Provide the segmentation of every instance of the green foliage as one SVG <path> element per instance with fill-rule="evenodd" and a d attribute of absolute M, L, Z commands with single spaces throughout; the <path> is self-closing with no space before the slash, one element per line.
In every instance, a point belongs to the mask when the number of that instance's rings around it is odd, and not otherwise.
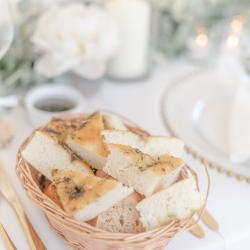
<path fill-rule="evenodd" d="M 36 16 L 27 14 L 24 19 L 23 17 L 19 22 L 15 24 L 15 30 L 14 39 L 9 49 L 5 55 L 0 61 L 0 95 L 4 95 L 9 93 L 17 87 L 26 86 L 40 81 L 41 77 L 35 74 L 33 70 L 33 64 L 37 56 L 32 49 L 32 45 L 30 40 L 35 22 Z M 25 14 L 24 10 L 21 11 Z M 20 6 L 23 7 L 23 5 Z"/>
<path fill-rule="evenodd" d="M 194 33 L 198 27 L 203 26 L 207 29 L 209 34 L 212 34 L 213 39 L 221 39 L 224 34 L 220 29 L 218 33 L 218 26 L 225 27 L 226 23 L 232 19 L 234 15 L 243 14 L 249 17 L 250 5 L 250 0 L 192 0 L 188 1 L 184 0 L 150 0 L 154 10 L 154 12 L 157 17 L 157 22 L 154 27 L 158 32 L 155 47 L 161 54 L 168 57 L 182 54 L 187 48 L 187 41 Z"/>

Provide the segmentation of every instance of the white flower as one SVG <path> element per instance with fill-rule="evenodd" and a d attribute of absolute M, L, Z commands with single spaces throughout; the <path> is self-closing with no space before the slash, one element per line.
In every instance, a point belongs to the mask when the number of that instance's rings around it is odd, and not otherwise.
<path fill-rule="evenodd" d="M 114 21 L 105 11 L 97 7 L 89 7 L 77 3 L 59 7 L 57 6 L 47 11 L 40 17 L 32 39 L 36 50 L 42 55 L 35 64 L 35 70 L 39 73 L 47 77 L 54 77 L 71 70 L 84 77 L 91 78 L 99 78 L 105 71 L 105 67 L 107 60 L 109 60 L 118 48 L 118 32 Z"/>

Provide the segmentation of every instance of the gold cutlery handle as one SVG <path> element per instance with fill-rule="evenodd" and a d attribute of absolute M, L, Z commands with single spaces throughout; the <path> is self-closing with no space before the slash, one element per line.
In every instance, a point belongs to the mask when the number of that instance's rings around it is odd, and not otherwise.
<path fill-rule="evenodd" d="M 47 250 L 47 249 L 41 240 L 37 233 L 33 227 L 31 223 L 28 219 L 26 215 L 25 218 L 26 216 L 26 220 L 28 223 L 31 234 L 36 246 L 36 249 L 39 250 Z"/>
<path fill-rule="evenodd" d="M 31 250 L 37 250 L 37 248 L 33 239 L 32 236 L 29 226 L 29 225 L 24 212 L 18 200 L 13 200 L 12 205 L 17 215 L 22 226 L 27 239 Z"/>
<path fill-rule="evenodd" d="M 203 213 L 201 215 L 201 219 L 211 230 L 218 231 L 219 229 L 219 225 L 213 216 L 205 209 L 204 209 Z"/>
<path fill-rule="evenodd" d="M 189 231 L 194 235 L 199 238 L 203 238 L 205 237 L 205 233 L 201 226 L 200 226 L 197 224 L 195 224 L 195 220 L 193 219 L 192 218 L 190 222 L 191 224 L 192 225 L 193 225 Z"/>
<path fill-rule="evenodd" d="M 29 222 L 27 218 L 20 202 L 12 185 L 0 161 L 0 191 L 15 211 L 16 214 L 22 226 L 28 242 L 29 246 L 31 250 L 42 250 L 46 249 L 41 240 L 30 223 Z"/>
<path fill-rule="evenodd" d="M 16 250 L 16 248 L 8 235 L 1 223 L 0 224 L 0 232 L 4 241 L 5 245 L 7 249 L 8 250 Z"/>

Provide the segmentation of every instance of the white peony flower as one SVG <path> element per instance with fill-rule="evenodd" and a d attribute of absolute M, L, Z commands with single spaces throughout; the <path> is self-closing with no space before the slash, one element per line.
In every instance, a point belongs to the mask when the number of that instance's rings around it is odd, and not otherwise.
<path fill-rule="evenodd" d="M 109 60 L 118 48 L 118 31 L 114 21 L 105 11 L 97 7 L 90 6 L 86 6 L 76 3 L 63 6 L 56 6 L 42 14 L 38 21 L 37 26 L 33 35 L 32 40 L 36 50 L 42 55 L 35 64 L 35 70 L 39 73 L 47 77 L 54 77 L 71 70 L 84 77 L 95 79 L 103 75 L 107 60 Z"/>

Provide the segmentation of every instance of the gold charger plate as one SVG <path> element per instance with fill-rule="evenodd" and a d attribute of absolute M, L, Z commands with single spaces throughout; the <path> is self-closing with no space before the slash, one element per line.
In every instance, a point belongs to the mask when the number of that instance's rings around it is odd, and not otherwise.
<path fill-rule="evenodd" d="M 235 164 L 231 162 L 228 151 L 227 134 L 228 114 L 233 95 L 232 90 L 227 85 L 222 83 L 220 78 L 212 68 L 211 70 L 196 71 L 175 81 L 166 88 L 161 99 L 161 110 L 162 118 L 166 127 L 172 135 L 181 138 L 185 143 L 187 152 L 192 154 L 195 158 L 203 162 L 207 163 L 210 168 L 216 169 L 219 173 L 223 173 L 230 177 L 234 177 L 238 180 L 244 180 L 250 183 L 250 162 L 245 162 L 241 164 Z"/>

